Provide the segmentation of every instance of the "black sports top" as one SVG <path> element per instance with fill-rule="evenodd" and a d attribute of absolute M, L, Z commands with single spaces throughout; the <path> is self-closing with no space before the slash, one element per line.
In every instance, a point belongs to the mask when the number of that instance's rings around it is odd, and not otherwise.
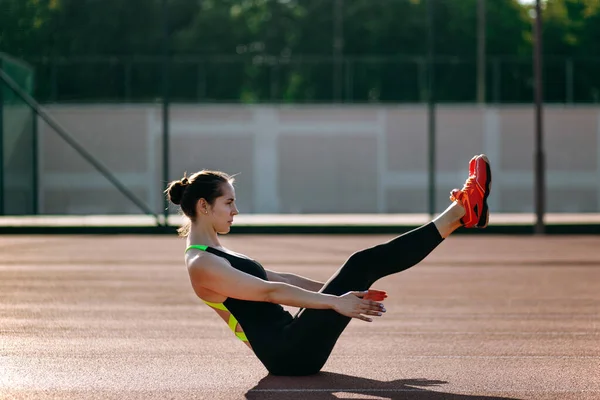
<path fill-rule="evenodd" d="M 230 312 L 229 326 L 238 338 L 251 344 L 252 349 L 259 357 L 264 351 L 268 352 L 270 347 L 279 338 L 284 326 L 290 323 L 293 319 L 292 315 L 279 304 L 242 300 L 229 297 L 222 303 L 203 302 L 214 308 Z M 268 280 L 266 272 L 262 265 L 255 260 L 230 254 L 212 247 L 201 245 L 191 245 L 185 250 L 195 249 L 202 250 L 226 259 L 233 268 L 266 281 Z M 236 327 L 239 322 L 244 332 L 235 332 Z"/>

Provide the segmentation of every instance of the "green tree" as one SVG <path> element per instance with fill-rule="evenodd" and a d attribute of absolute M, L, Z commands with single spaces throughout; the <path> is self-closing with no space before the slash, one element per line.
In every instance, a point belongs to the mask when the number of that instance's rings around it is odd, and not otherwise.
<path fill-rule="evenodd" d="M 179 101 L 242 101 L 330 102 L 335 96 L 334 88 L 341 87 L 343 98 L 353 101 L 413 102 L 424 99 L 428 29 L 428 0 L 185 0 L 167 0 L 173 98 Z M 0 49 L 34 62 L 38 72 L 38 97 L 49 99 L 58 91 L 60 101 L 102 101 L 132 98 L 151 101 L 161 97 L 164 12 L 160 0 L 0 0 Z M 548 99 L 557 101 L 565 97 L 565 57 L 574 57 L 575 97 L 591 102 L 597 97 L 599 64 L 592 60 L 582 61 L 583 57 L 600 56 L 600 0 L 547 0 L 544 13 L 544 48 Z M 473 101 L 475 96 L 477 24 L 477 0 L 434 0 L 436 98 L 441 101 Z M 528 14 L 529 8 L 514 0 L 486 0 L 487 24 L 488 87 L 492 87 L 492 76 L 498 77 L 503 101 L 530 101 L 532 90 L 532 20 Z M 335 56 L 336 12 L 341 11 L 343 64 Z"/>
<path fill-rule="evenodd" d="M 58 0 L 0 0 L 0 49 L 16 56 L 21 56 L 38 52 L 43 51 L 46 43 L 45 39 L 47 35 L 49 27 L 52 21 L 57 15 L 59 6 Z"/>

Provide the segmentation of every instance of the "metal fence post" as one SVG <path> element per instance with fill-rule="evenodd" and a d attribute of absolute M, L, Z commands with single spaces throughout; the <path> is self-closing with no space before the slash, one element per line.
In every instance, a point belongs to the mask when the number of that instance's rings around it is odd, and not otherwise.
<path fill-rule="evenodd" d="M 344 59 L 343 54 L 344 43 L 343 36 L 343 0 L 334 0 L 333 5 L 334 25 L 333 29 L 334 33 L 333 42 L 333 102 L 338 103 L 342 101 L 342 87 L 343 63 Z"/>
<path fill-rule="evenodd" d="M 572 58 L 567 58 L 565 61 L 565 67 L 566 101 L 567 104 L 573 104 L 573 76 L 574 70 L 573 72 L 574 67 Z"/>
<path fill-rule="evenodd" d="M 499 104 L 501 101 L 501 62 L 499 58 L 495 56 L 493 63 L 493 83 L 494 99 L 494 103 Z"/>
<path fill-rule="evenodd" d="M 124 92 L 125 102 L 131 102 L 132 96 L 131 84 L 132 76 L 132 65 L 133 61 L 129 58 L 127 58 L 124 62 Z"/>
<path fill-rule="evenodd" d="M 543 120 L 543 105 L 544 101 L 543 90 L 543 65 L 542 42 L 542 17 L 541 0 L 536 0 L 534 28 L 534 72 L 535 86 L 534 90 L 535 104 L 535 149 L 534 156 L 535 178 L 535 208 L 536 220 L 534 230 L 536 234 L 545 234 L 545 226 L 544 219 L 546 202 L 545 195 L 545 156 L 543 140 L 544 139 Z"/>
<path fill-rule="evenodd" d="M 34 215 L 39 215 L 39 163 L 38 156 L 39 158 L 38 137 L 38 116 L 34 109 L 31 109 L 32 123 L 32 171 L 32 184 L 33 190 L 32 197 L 32 211 Z M 31 85 L 31 93 L 35 93 L 36 82 L 35 78 L 35 74 L 33 74 Z"/>
<path fill-rule="evenodd" d="M 51 103 L 55 103 L 57 102 L 58 94 L 58 88 L 57 77 L 58 73 L 57 68 L 57 62 L 55 57 L 52 57 L 51 62 L 51 86 L 50 101 Z"/>
<path fill-rule="evenodd" d="M 170 77 L 170 66 L 169 53 L 170 55 L 169 38 L 168 9 L 167 0 L 162 0 L 163 16 L 163 94 L 162 109 L 163 131 L 163 178 L 164 190 L 167 189 L 169 182 L 169 113 Z M 169 201 L 163 192 L 163 215 L 164 219 L 163 224 L 166 228 L 168 226 L 169 206 Z"/>
<path fill-rule="evenodd" d="M 279 98 L 279 60 L 275 59 L 270 65 L 270 96 L 271 102 L 275 103 L 279 101 L 278 96 Z"/>
<path fill-rule="evenodd" d="M 486 7 L 485 0 L 478 0 L 478 22 L 477 27 L 478 31 L 477 38 L 477 92 L 476 94 L 478 103 L 482 104 L 486 103 Z"/>
<path fill-rule="evenodd" d="M 206 98 L 206 72 L 205 63 L 202 61 L 198 61 L 197 66 L 197 99 L 199 103 Z"/>
<path fill-rule="evenodd" d="M 424 103 L 427 102 L 428 96 L 428 60 L 424 57 L 419 57 L 416 62 L 418 68 L 417 77 L 418 81 L 419 93 L 419 101 Z"/>
<path fill-rule="evenodd" d="M 429 193 L 428 210 L 431 217 L 435 214 L 436 208 L 436 116 L 434 78 L 435 74 L 434 53 L 435 26 L 434 15 L 434 0 L 428 0 L 427 6 L 428 14 L 428 28 L 429 32 L 428 39 L 428 64 L 429 68 L 428 81 L 428 173 Z"/>
<path fill-rule="evenodd" d="M 3 93 L 4 83 L 0 80 L 0 215 L 4 215 L 4 138 L 3 129 L 4 125 L 3 116 L 4 98 Z M 4 69 L 3 68 L 3 61 L 0 57 L 0 70 Z"/>
<path fill-rule="evenodd" d="M 35 111 L 31 109 L 32 119 L 32 150 L 33 156 L 32 175 L 33 197 L 32 202 L 33 212 L 34 216 L 39 214 L 39 167 L 38 130 L 38 117 Z"/>
<path fill-rule="evenodd" d="M 345 65 L 345 101 L 349 103 L 353 103 L 353 69 L 352 60 L 347 59 L 344 61 Z"/>

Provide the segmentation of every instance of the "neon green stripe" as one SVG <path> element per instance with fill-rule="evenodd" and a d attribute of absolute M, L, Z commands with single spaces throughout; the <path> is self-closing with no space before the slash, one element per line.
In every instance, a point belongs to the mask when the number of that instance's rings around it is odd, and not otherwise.
<path fill-rule="evenodd" d="M 223 303 L 214 303 L 203 300 L 202 301 L 211 307 L 217 309 L 229 312 L 229 311 Z"/>
<path fill-rule="evenodd" d="M 204 251 L 208 248 L 208 246 L 202 245 L 191 245 L 187 247 L 185 251 L 186 252 L 191 249 L 196 249 Z"/>
<path fill-rule="evenodd" d="M 229 320 L 228 324 L 230 329 L 235 333 L 236 333 L 236 328 L 238 323 L 235 317 L 230 313 Z"/>
<path fill-rule="evenodd" d="M 239 324 L 237 320 L 233 315 L 227 308 L 223 303 L 214 303 L 203 300 L 201 300 L 209 306 L 213 308 L 229 312 L 230 314 L 228 324 L 229 327 L 236 336 L 241 340 L 247 342 L 248 340 L 244 332 L 236 332 L 236 329 Z"/>

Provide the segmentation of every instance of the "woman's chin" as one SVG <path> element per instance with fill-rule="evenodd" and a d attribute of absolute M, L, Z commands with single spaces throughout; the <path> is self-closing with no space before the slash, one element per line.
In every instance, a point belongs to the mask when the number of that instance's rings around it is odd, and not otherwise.
<path fill-rule="evenodd" d="M 226 234 L 230 232 L 231 228 L 230 226 L 226 226 L 228 227 L 223 227 L 218 230 L 218 234 Z"/>

